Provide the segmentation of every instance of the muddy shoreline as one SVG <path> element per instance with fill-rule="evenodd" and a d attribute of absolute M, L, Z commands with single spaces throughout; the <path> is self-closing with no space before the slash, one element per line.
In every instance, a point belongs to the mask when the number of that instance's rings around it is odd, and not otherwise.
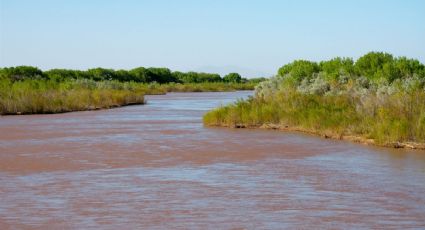
<path fill-rule="evenodd" d="M 425 150 L 425 143 L 409 142 L 403 142 L 383 143 L 385 144 L 378 143 L 373 139 L 369 139 L 361 136 L 351 135 L 337 135 L 330 133 L 323 133 L 315 130 L 307 129 L 299 127 L 291 127 L 287 125 L 271 124 L 256 125 L 252 125 L 248 126 L 243 124 L 225 125 L 215 124 L 217 125 L 208 125 L 211 127 L 222 127 L 238 129 L 261 129 L 282 131 L 293 132 L 298 132 L 321 137 L 327 139 L 344 140 L 356 143 L 381 147 L 394 148 L 402 148 L 416 150 Z"/>

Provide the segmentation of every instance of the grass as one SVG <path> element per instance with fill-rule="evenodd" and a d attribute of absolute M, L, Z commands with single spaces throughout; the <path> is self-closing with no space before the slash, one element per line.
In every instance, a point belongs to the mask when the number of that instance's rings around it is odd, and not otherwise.
<path fill-rule="evenodd" d="M 54 81 L 56 80 L 34 80 L 12 81 L 5 79 L 0 79 L 0 114 L 4 115 L 13 114 L 29 114 L 58 113 L 87 110 L 102 109 L 134 104 L 144 104 L 144 95 L 151 94 L 164 94 L 168 92 L 194 92 L 217 91 L 224 91 L 245 90 L 254 88 L 254 83 L 202 83 L 180 84 L 173 83 L 167 84 L 159 84 L 155 83 L 147 84 L 131 82 L 105 81 L 96 81 L 84 79 L 80 80 Z"/>
<path fill-rule="evenodd" d="M 98 83 L 87 81 L 79 81 L 57 82 L 49 80 L 27 80 L 18 82 L 1 81 L 0 90 L 0 113 L 4 115 L 7 114 L 25 114 L 48 113 L 58 113 L 74 111 L 88 110 L 108 108 L 132 104 L 144 104 L 144 91 L 139 88 L 123 87 L 125 86 L 115 83 Z"/>
<path fill-rule="evenodd" d="M 260 127 L 266 124 L 273 124 L 279 127 L 290 127 L 295 130 L 299 130 L 339 138 L 346 136 L 355 136 L 374 140 L 376 144 L 383 145 L 400 142 L 414 142 L 425 143 L 425 91 L 401 92 L 382 98 L 374 97 L 368 97 L 369 101 L 365 102 L 359 97 L 354 97 L 349 94 L 344 94 L 336 96 L 325 96 L 302 93 L 289 89 L 276 93 L 272 99 L 266 100 L 259 98 L 251 98 L 247 100 L 240 100 L 233 104 L 215 109 L 206 114 L 203 119 L 205 125 L 212 126 L 243 127 Z"/>

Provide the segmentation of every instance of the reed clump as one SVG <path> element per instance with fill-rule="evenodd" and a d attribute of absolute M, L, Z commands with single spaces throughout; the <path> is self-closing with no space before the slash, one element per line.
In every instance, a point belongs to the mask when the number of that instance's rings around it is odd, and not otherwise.
<path fill-rule="evenodd" d="M 0 83 L 0 112 L 2 115 L 13 114 L 60 113 L 64 112 L 99 109 L 109 108 L 133 104 L 144 104 L 144 99 L 145 89 L 128 84 L 116 82 L 97 82 L 89 80 L 78 80 L 59 82 L 51 80 L 28 80 L 12 82 L 7 80 L 2 80 Z"/>

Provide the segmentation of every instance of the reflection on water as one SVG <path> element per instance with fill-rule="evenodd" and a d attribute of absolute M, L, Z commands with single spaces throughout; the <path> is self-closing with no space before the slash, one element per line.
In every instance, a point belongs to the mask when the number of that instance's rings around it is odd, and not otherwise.
<path fill-rule="evenodd" d="M 163 96 L 148 96 L 148 105 L 126 107 L 108 110 L 49 115 L 17 116 L 0 117 L 0 229 L 16 228 L 21 229 L 84 229 L 91 228 L 114 229 L 121 228 L 186 229 L 195 228 L 228 229 L 237 228 L 260 229 L 303 228 L 399 228 L 425 228 L 425 153 L 420 151 L 409 151 L 371 147 L 340 141 L 323 139 L 302 134 L 261 130 L 240 130 L 203 127 L 201 121 L 202 114 L 214 107 L 248 96 L 253 92 L 231 92 L 227 93 L 174 93 Z"/>

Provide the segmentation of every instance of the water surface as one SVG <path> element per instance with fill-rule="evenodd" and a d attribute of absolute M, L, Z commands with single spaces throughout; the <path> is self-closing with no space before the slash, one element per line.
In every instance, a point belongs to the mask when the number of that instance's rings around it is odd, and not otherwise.
<path fill-rule="evenodd" d="M 160 96 L 147 96 L 148 104 L 107 110 L 48 115 L 12 116 L 0 117 L 0 229 L 174 229 L 312 229 L 321 228 L 342 229 L 383 228 L 388 229 L 425 228 L 425 152 L 379 148 L 294 133 L 262 130 L 211 128 L 203 127 L 201 117 L 208 109 L 251 95 L 252 91 L 219 93 L 172 93 Z"/>

